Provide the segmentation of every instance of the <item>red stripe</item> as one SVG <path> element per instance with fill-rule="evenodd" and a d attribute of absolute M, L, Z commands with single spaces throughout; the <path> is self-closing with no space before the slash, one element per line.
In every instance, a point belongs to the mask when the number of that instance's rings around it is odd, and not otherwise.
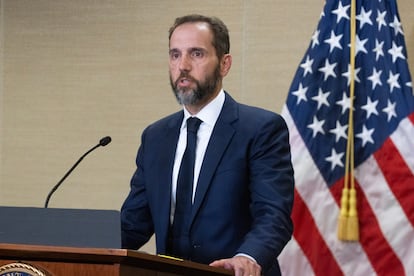
<path fill-rule="evenodd" d="M 414 112 L 408 116 L 408 118 L 414 125 Z"/>
<path fill-rule="evenodd" d="M 376 159 L 387 182 L 391 190 L 399 202 L 412 226 L 414 226 L 414 176 L 402 157 L 398 150 L 393 143 L 391 139 L 387 139 L 380 149 L 374 154 L 375 159 Z M 408 139 L 413 139 L 412 137 Z"/>
<path fill-rule="evenodd" d="M 378 221 L 362 190 L 360 188 L 359 183 L 355 182 L 357 191 L 357 204 L 359 223 L 360 239 L 359 241 L 367 256 L 372 266 L 378 275 L 405 275 L 403 266 L 400 260 L 391 247 L 381 231 Z M 339 205 L 343 183 L 343 179 L 332 186 L 331 191 L 335 199 Z M 375 185 L 375 183 L 371 183 L 371 185 Z"/>
<path fill-rule="evenodd" d="M 357 200 L 359 216 L 360 234 L 360 242 L 378 275 L 405 275 L 403 266 L 400 260 L 383 235 L 380 228 L 377 218 L 374 213 L 358 183 L 357 183 Z M 371 185 L 375 185 L 373 182 Z"/>
<path fill-rule="evenodd" d="M 325 242 L 316 226 L 315 222 L 306 205 L 300 195 L 295 188 L 295 200 L 292 212 L 292 217 L 294 224 L 294 237 L 302 249 L 314 271 L 316 276 L 321 275 L 325 276 L 329 270 L 329 275 L 343 275 L 343 273 Z"/>

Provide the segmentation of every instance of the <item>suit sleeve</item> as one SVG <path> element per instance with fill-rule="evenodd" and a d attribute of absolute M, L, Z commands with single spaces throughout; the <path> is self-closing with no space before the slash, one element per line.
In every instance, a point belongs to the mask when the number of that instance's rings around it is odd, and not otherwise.
<path fill-rule="evenodd" d="M 251 201 L 250 210 L 253 221 L 252 227 L 238 251 L 251 256 L 265 269 L 270 267 L 275 262 L 277 257 L 290 239 L 293 231 L 293 226 L 291 218 L 291 213 L 293 204 L 294 184 L 293 168 L 291 162 L 289 139 L 288 129 L 282 117 L 276 114 L 272 119 L 264 122 L 256 133 L 250 154 L 249 166 L 250 174 L 250 181 Z"/>
<path fill-rule="evenodd" d="M 145 187 L 144 178 L 145 173 L 143 164 L 144 160 L 143 158 L 145 149 L 145 130 L 142 136 L 142 142 L 137 155 L 136 162 L 137 168 L 131 180 L 130 186 L 130 191 L 121 209 L 121 232 L 122 248 L 133 249 L 138 249 L 148 241 L 154 232 L 152 219 L 146 195 L 146 191 Z"/>

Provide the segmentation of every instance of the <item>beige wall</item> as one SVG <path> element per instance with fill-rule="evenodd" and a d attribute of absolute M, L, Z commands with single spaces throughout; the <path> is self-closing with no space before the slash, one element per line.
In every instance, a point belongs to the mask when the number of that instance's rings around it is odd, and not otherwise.
<path fill-rule="evenodd" d="M 146 125 L 163 116 L 179 109 L 169 87 L 167 65 L 167 30 L 175 17 L 193 12 L 219 16 L 227 23 L 231 33 L 232 53 L 234 57 L 233 67 L 225 82 L 225 88 L 239 101 L 280 112 L 285 99 L 294 73 L 309 43 L 325 1 L 318 0 L 212 1 L 197 1 L 118 0 L 106 1 L 80 0 L 0 0 L 0 192 L 0 205 L 25 206 L 43 206 L 45 198 L 51 188 L 83 153 L 98 142 L 101 137 L 109 135 L 114 139 L 111 144 L 92 153 L 63 184 L 50 201 L 50 207 L 108 209 L 119 209 L 127 192 L 141 132 Z M 399 0 L 399 8 L 405 32 L 411 71 L 414 72 L 414 7 L 411 0 Z"/>

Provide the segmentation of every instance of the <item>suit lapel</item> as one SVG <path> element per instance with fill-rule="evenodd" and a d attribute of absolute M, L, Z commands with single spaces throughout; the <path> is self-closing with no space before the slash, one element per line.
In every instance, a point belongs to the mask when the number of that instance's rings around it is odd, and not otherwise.
<path fill-rule="evenodd" d="M 157 165 L 159 174 L 158 189 L 157 197 L 158 203 L 155 205 L 160 207 L 158 215 L 159 215 L 158 219 L 162 219 L 161 225 L 162 225 L 160 240 L 164 240 L 163 245 L 167 243 L 167 236 L 170 223 L 170 212 L 171 192 L 172 174 L 175 155 L 181 124 L 183 116 L 182 112 L 175 116 L 168 122 L 166 130 L 162 135 L 166 138 L 161 140 L 165 142 L 159 145 L 163 157 Z"/>
<path fill-rule="evenodd" d="M 202 203 L 210 185 L 214 174 L 218 166 L 227 147 L 235 133 L 233 122 L 238 119 L 237 111 L 237 104 L 226 92 L 226 98 L 221 112 L 212 133 L 205 155 L 202 165 L 198 180 L 196 193 L 192 210 L 191 223 L 194 219 Z"/>

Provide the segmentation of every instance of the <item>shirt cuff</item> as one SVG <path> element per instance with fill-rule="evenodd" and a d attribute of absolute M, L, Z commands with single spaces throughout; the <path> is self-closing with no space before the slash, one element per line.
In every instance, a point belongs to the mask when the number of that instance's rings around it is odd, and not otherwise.
<path fill-rule="evenodd" d="M 257 264 L 257 262 L 254 258 L 247 254 L 241 253 L 239 253 L 234 256 L 242 256 L 247 258 L 251 260 L 255 263 Z"/>

